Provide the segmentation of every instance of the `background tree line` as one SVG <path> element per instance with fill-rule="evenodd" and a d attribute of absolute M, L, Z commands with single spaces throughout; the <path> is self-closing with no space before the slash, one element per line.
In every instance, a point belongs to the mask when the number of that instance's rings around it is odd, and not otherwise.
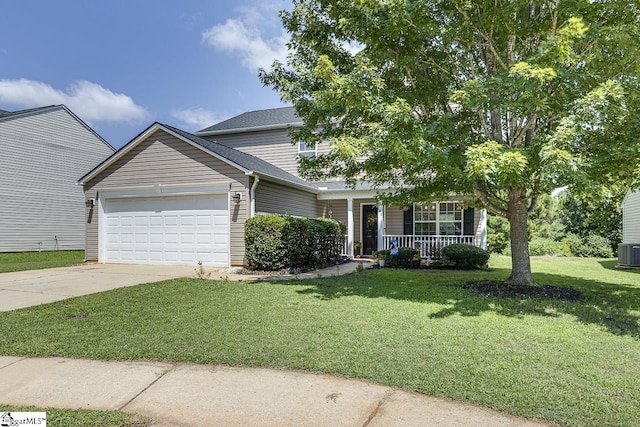
<path fill-rule="evenodd" d="M 579 192 L 563 189 L 552 195 L 545 195 L 540 198 L 538 205 L 529 218 L 529 249 L 531 255 L 558 255 L 588 257 L 614 257 L 617 253 L 618 244 L 622 241 L 622 216 L 621 205 L 627 189 L 622 186 L 615 187 L 593 186 L 585 192 Z M 508 222 L 502 217 L 490 215 L 488 219 L 488 238 L 489 248 L 492 253 L 510 254 L 510 239 Z"/>

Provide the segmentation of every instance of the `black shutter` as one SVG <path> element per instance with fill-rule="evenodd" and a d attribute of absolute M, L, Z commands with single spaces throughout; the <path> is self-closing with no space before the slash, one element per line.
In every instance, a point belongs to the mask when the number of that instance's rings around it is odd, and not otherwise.
<path fill-rule="evenodd" d="M 475 235 L 474 222 L 474 208 L 468 208 L 463 211 L 463 235 Z"/>
<path fill-rule="evenodd" d="M 409 209 L 403 212 L 403 220 L 404 228 L 403 226 L 404 235 L 413 235 L 414 233 L 413 220 L 413 207 L 412 205 Z"/>

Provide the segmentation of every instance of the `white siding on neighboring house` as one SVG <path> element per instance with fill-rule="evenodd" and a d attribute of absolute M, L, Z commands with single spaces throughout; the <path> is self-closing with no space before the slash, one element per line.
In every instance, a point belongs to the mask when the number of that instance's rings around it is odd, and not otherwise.
<path fill-rule="evenodd" d="M 622 226 L 623 230 L 623 238 L 622 243 L 640 243 L 640 191 L 633 192 L 628 192 L 623 202 L 622 208 L 623 218 L 623 222 Z"/>
<path fill-rule="evenodd" d="M 0 120 L 0 252 L 83 249 L 85 230 L 84 220 L 85 200 L 82 187 L 76 184 L 78 179 L 114 152 L 113 149 L 62 106 L 39 109 L 34 112 L 5 117 Z"/>

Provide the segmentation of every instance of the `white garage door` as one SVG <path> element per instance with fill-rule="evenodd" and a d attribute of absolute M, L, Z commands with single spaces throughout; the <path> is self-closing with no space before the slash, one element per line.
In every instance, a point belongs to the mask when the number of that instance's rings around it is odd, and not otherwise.
<path fill-rule="evenodd" d="M 104 262 L 117 263 L 169 264 L 196 265 L 199 261 L 208 266 L 229 266 L 229 230 L 228 195 L 175 196 L 107 199 L 103 202 L 103 211 L 105 216 L 103 236 L 104 240 Z"/>

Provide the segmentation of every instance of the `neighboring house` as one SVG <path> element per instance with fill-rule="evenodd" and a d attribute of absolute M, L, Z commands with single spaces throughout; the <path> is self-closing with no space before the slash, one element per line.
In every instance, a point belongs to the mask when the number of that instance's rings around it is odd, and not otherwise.
<path fill-rule="evenodd" d="M 315 147 L 291 145 L 288 129 L 302 124 L 291 107 L 245 113 L 192 134 L 162 123 L 155 123 L 80 180 L 88 200 L 96 200 L 86 208 L 87 228 L 86 258 L 101 262 L 202 264 L 212 266 L 245 265 L 244 224 L 247 218 L 264 213 L 280 213 L 306 217 L 326 217 L 341 220 L 347 224 L 344 249 L 345 255 L 354 256 L 354 241 L 361 241 L 364 255 L 389 246 L 390 240 L 398 240 L 399 245 L 417 247 L 424 258 L 443 245 L 455 242 L 464 242 L 486 247 L 486 212 L 479 209 L 463 209 L 458 199 L 411 206 L 383 206 L 375 201 L 377 191 L 364 183 L 351 190 L 342 181 L 308 182 L 298 177 L 297 164 L 299 157 L 317 155 Z"/>
<path fill-rule="evenodd" d="M 83 191 L 77 184 L 77 178 L 115 152 L 111 146 L 64 105 L 58 105 L 12 112 L 0 110 L 0 252 L 83 249 L 85 245 L 85 220 L 82 208 L 85 202 Z"/>
<path fill-rule="evenodd" d="M 619 246 L 618 255 L 619 264 L 625 266 L 640 267 L 640 191 L 629 191 L 624 198 L 622 205 L 622 242 Z"/>

